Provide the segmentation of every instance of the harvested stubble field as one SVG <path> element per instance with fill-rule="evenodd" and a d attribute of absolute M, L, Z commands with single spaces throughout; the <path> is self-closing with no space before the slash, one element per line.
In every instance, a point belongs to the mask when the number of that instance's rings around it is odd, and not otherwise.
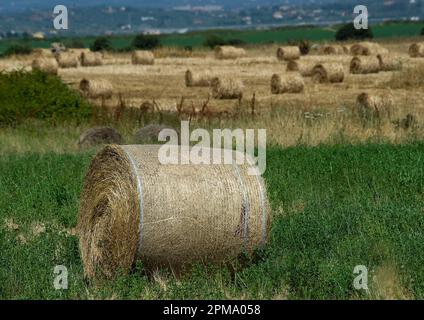
<path fill-rule="evenodd" d="M 342 83 L 315 83 L 307 77 L 303 93 L 271 94 L 270 83 L 273 73 L 286 73 L 287 62 L 279 62 L 276 57 L 277 46 L 249 48 L 246 57 L 235 60 L 215 60 L 212 52 L 195 51 L 191 57 L 168 57 L 162 52 L 153 65 L 131 65 L 131 54 L 106 54 L 102 66 L 59 69 L 59 78 L 77 90 L 81 79 L 103 79 L 112 82 L 114 99 L 90 101 L 108 112 L 94 115 L 86 121 L 60 123 L 33 119 L 14 125 L 0 127 L 0 219 L 0 298 L 149 299 L 155 298 L 328 299 L 424 298 L 422 247 L 424 243 L 424 173 L 423 169 L 424 107 L 424 58 L 410 59 L 408 55 L 409 41 L 383 43 L 390 52 L 399 54 L 404 62 L 402 71 L 355 75 L 348 73 L 351 56 L 311 54 L 301 58 L 306 61 L 343 63 L 346 77 Z M 146 124 L 159 122 L 178 128 L 180 119 L 191 118 L 191 128 L 266 128 L 268 141 L 266 181 L 272 208 L 271 238 L 266 249 L 227 266 L 195 265 L 189 273 L 178 276 L 165 269 L 147 273 L 139 263 L 131 274 L 88 283 L 84 279 L 75 228 L 82 180 L 95 150 L 80 151 L 77 144 L 79 135 L 93 125 L 111 125 L 121 133 L 126 143 L 132 143 L 135 131 Z M 216 76 L 241 79 L 244 83 L 243 99 L 239 100 L 219 100 L 209 97 L 210 87 L 185 87 L 185 73 L 189 68 L 194 74 L 210 70 Z M 364 92 L 393 97 L 393 109 L 389 117 L 362 118 L 356 110 L 357 96 Z M 353 267 L 366 264 L 369 271 L 369 291 L 358 291 L 353 288 Z M 66 265 L 70 274 L 68 291 L 55 290 L 53 286 L 53 266 Z M 16 57 L 0 61 L 0 68 L 29 68 L 33 57 Z M 154 110 L 139 110 L 145 101 L 155 105 Z M 207 113 L 198 112 L 207 102 Z M 408 113 L 414 117 L 407 126 Z"/>

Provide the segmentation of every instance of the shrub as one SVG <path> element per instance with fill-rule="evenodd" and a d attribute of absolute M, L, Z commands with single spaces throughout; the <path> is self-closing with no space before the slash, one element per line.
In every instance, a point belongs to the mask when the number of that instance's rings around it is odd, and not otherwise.
<path fill-rule="evenodd" d="M 357 29 L 355 28 L 353 23 L 343 25 L 336 33 L 335 38 L 338 41 L 343 41 L 351 39 L 356 40 L 371 39 L 373 38 L 373 34 L 371 28 L 365 29 Z"/>
<path fill-rule="evenodd" d="M 212 34 L 207 37 L 203 44 L 203 46 L 208 47 L 213 49 L 214 48 L 217 46 L 226 45 L 236 46 L 239 45 L 244 45 L 245 43 L 243 40 L 239 39 L 232 39 L 226 40 L 216 35 L 214 35 Z"/>
<path fill-rule="evenodd" d="M 9 73 L 0 73 L 0 113 L 0 124 L 13 124 L 21 122 L 28 118 L 32 118 L 56 120 L 75 120 L 79 121 L 87 117 L 91 114 L 91 106 L 79 96 L 77 92 L 73 91 L 56 76 L 52 76 L 40 71 L 27 72 L 23 71 L 17 71 Z"/>
<path fill-rule="evenodd" d="M 95 39 L 91 47 L 90 46 L 91 51 L 104 51 L 111 50 L 112 47 L 111 46 L 110 40 L 106 37 L 99 37 Z"/>
<path fill-rule="evenodd" d="M 27 55 L 32 53 L 32 49 L 29 45 L 25 45 L 15 44 L 16 45 L 12 45 L 7 48 L 3 55 L 5 56 L 16 55 Z"/>
<path fill-rule="evenodd" d="M 150 50 L 156 48 L 160 46 L 160 41 L 158 36 L 153 35 L 149 35 L 139 34 L 134 39 L 132 43 L 132 46 L 137 49 L 148 50 Z"/>

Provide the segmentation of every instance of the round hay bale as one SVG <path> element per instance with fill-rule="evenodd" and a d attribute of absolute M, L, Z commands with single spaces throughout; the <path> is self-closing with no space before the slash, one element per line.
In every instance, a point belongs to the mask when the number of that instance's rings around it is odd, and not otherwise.
<path fill-rule="evenodd" d="M 350 53 L 348 47 L 340 45 L 326 45 L 322 47 L 322 53 L 328 55 L 338 55 Z"/>
<path fill-rule="evenodd" d="M 99 52 L 89 52 L 83 51 L 81 54 L 81 66 L 99 66 L 103 65 L 103 58 L 101 53 Z"/>
<path fill-rule="evenodd" d="M 300 51 L 299 47 L 295 46 L 282 46 L 284 47 L 279 47 L 277 50 L 277 56 L 278 60 L 282 60 L 286 61 L 299 59 L 301 54 Z"/>
<path fill-rule="evenodd" d="M 77 68 L 78 64 L 78 56 L 75 54 L 68 52 L 61 52 L 56 55 L 56 59 L 60 68 Z"/>
<path fill-rule="evenodd" d="M 36 58 L 54 58 L 54 54 L 51 49 L 40 48 L 36 48 L 32 50 Z"/>
<path fill-rule="evenodd" d="M 378 53 L 377 58 L 379 61 L 380 70 L 383 71 L 397 71 L 402 69 L 402 61 L 400 57 L 396 55 L 390 54 L 379 54 Z"/>
<path fill-rule="evenodd" d="M 80 135 L 78 142 L 78 146 L 81 148 L 87 148 L 103 144 L 121 144 L 123 141 L 122 136 L 115 129 L 108 127 L 94 127 L 96 128 L 91 128 L 86 131 Z"/>
<path fill-rule="evenodd" d="M 380 70 L 380 64 L 379 59 L 375 56 L 357 56 L 352 58 L 350 65 L 350 72 L 353 74 L 363 74 L 378 73 Z"/>
<path fill-rule="evenodd" d="M 344 69 L 342 64 L 338 63 L 323 63 L 314 65 L 312 78 L 314 82 L 325 83 L 336 83 L 343 82 L 344 78 Z"/>
<path fill-rule="evenodd" d="M 419 57 L 424 57 L 424 42 L 419 42 L 421 43 L 413 43 L 409 48 L 409 53 L 410 57 L 416 58 Z"/>
<path fill-rule="evenodd" d="M 354 55 L 365 55 L 365 56 L 381 54 L 389 54 L 388 50 L 377 43 L 369 42 L 358 42 L 360 43 L 353 44 L 350 49 L 351 54 Z"/>
<path fill-rule="evenodd" d="M 58 64 L 55 58 L 48 58 L 41 57 L 34 59 L 32 62 L 32 69 L 35 70 L 39 70 L 47 73 L 53 75 L 57 75 L 58 73 Z"/>
<path fill-rule="evenodd" d="M 211 83 L 212 89 L 212 94 L 213 98 L 218 99 L 241 99 L 243 95 L 243 90 L 244 86 L 242 81 L 238 79 L 218 77 L 213 78 Z"/>
<path fill-rule="evenodd" d="M 108 80 L 102 79 L 90 80 L 85 78 L 80 81 L 80 83 L 79 87 L 81 91 L 86 97 L 94 99 L 100 98 L 107 99 L 111 98 L 113 93 L 113 86 Z"/>
<path fill-rule="evenodd" d="M 137 50 L 132 53 L 131 60 L 133 65 L 153 65 L 154 63 L 154 59 L 155 59 L 154 55 L 151 51 L 143 50 Z"/>
<path fill-rule="evenodd" d="M 217 164 L 199 165 L 161 164 L 158 155 L 160 145 L 134 145 L 120 146 L 110 145 L 103 148 L 92 161 L 85 178 L 81 198 L 77 227 L 81 254 L 85 275 L 90 278 L 94 277 L 97 271 L 108 277 L 113 276 L 117 270 L 129 271 L 139 258 L 145 267 L 169 266 L 181 270 L 186 266 L 196 262 L 206 262 L 221 263 L 234 259 L 243 251 L 251 252 L 256 248 L 264 246 L 267 240 L 269 231 L 269 208 L 264 181 L 260 176 L 247 175 L 248 164 Z M 188 158 L 182 153 L 183 160 Z M 233 151 L 227 150 L 234 157 Z"/>
<path fill-rule="evenodd" d="M 392 95 L 389 93 L 385 93 L 384 95 L 372 94 L 364 92 L 359 94 L 357 98 L 357 106 L 359 115 L 363 119 L 379 118 L 386 117 L 390 117 L 393 111 L 394 107 L 394 101 Z"/>
<path fill-rule="evenodd" d="M 211 84 L 213 77 L 210 73 L 211 72 L 202 72 L 195 74 L 190 70 L 187 70 L 185 74 L 185 83 L 187 87 L 207 87 L 211 86 Z"/>
<path fill-rule="evenodd" d="M 286 71 L 296 71 L 300 73 L 303 77 L 311 77 L 313 73 L 313 69 L 317 62 L 300 60 L 294 61 L 296 60 L 292 60 L 287 63 Z"/>
<path fill-rule="evenodd" d="M 155 124 L 150 124 L 138 130 L 134 135 L 133 139 L 136 144 L 140 144 L 157 143 L 159 142 L 159 134 L 162 130 L 169 129 L 176 130 L 168 126 Z"/>
<path fill-rule="evenodd" d="M 245 50 L 242 48 L 238 48 L 231 46 L 216 46 L 214 50 L 216 60 L 217 59 L 235 59 L 244 57 L 247 55 Z"/>
<path fill-rule="evenodd" d="M 301 93 L 304 89 L 304 80 L 299 74 L 295 74 L 291 73 L 291 74 L 280 75 L 276 74 L 272 75 L 271 82 L 271 91 L 273 94 L 292 93 Z"/>

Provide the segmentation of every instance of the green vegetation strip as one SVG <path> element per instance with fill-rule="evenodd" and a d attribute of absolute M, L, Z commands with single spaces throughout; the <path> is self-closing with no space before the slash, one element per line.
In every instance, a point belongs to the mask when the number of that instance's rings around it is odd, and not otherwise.
<path fill-rule="evenodd" d="M 413 298 L 424 298 L 424 211 L 424 144 L 415 144 L 400 146 L 374 144 L 358 146 L 344 146 L 296 147 L 285 149 L 273 147 L 267 153 L 268 166 L 265 177 L 273 210 L 273 218 L 269 245 L 253 259 L 245 259 L 243 266 L 234 268 L 195 266 L 190 273 L 177 280 L 168 271 L 161 271 L 160 280 L 147 276 L 140 265 L 129 275 L 122 275 L 111 281 L 102 281 L 89 285 L 84 282 L 77 238 L 66 233 L 76 224 L 79 195 L 84 174 L 92 154 L 62 155 L 8 155 L 0 158 L 0 298 L 128 298 L 312 298 L 317 299 L 340 298 L 370 298 L 377 289 L 372 279 L 379 267 L 388 265 L 396 270 L 395 276 L 403 293 Z M 370 295 L 353 289 L 353 270 L 356 265 L 368 266 Z M 69 290 L 55 290 L 53 286 L 53 269 L 55 265 L 65 265 L 69 272 Z M 33 229 L 37 222 L 45 225 L 45 231 L 37 235 Z M 19 228 L 4 225 L 12 219 Z"/>

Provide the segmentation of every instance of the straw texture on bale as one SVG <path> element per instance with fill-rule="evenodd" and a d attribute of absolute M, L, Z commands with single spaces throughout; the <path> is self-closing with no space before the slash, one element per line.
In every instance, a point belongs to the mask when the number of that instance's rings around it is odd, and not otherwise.
<path fill-rule="evenodd" d="M 129 271 L 139 258 L 145 267 L 170 266 L 179 270 L 195 262 L 205 262 L 220 263 L 234 259 L 244 250 L 248 252 L 264 245 L 268 239 L 269 219 L 269 209 L 264 182 L 260 176 L 252 176 L 247 174 L 248 165 L 224 164 L 192 165 L 160 164 L 158 154 L 160 146 L 144 145 L 109 146 L 103 148 L 92 161 L 85 178 L 81 197 L 77 228 L 81 253 L 85 275 L 90 278 L 94 277 L 97 271 L 106 276 L 113 276 L 117 270 Z M 182 152 L 181 161 L 189 160 Z"/>
<path fill-rule="evenodd" d="M 98 145 L 105 144 L 121 144 L 123 141 L 122 137 L 119 132 L 112 128 L 108 127 L 95 127 L 89 129 L 80 135 L 78 142 L 78 146 L 81 148 L 86 148 Z"/>
<path fill-rule="evenodd" d="M 81 55 L 81 66 L 99 66 L 103 65 L 103 61 L 102 54 L 99 52 L 82 52 Z"/>
<path fill-rule="evenodd" d="M 211 84 L 213 78 L 215 78 L 209 73 L 211 72 L 201 72 L 194 74 L 191 70 L 187 70 L 185 74 L 185 82 L 187 87 L 209 87 Z"/>
<path fill-rule="evenodd" d="M 410 57 L 416 58 L 419 57 L 424 57 L 424 42 L 419 42 L 421 43 L 413 43 L 409 48 L 409 53 Z"/>
<path fill-rule="evenodd" d="M 375 118 L 390 117 L 393 111 L 394 105 L 394 101 L 392 95 L 389 93 L 385 93 L 384 95 L 372 94 L 364 92 L 357 96 L 357 106 L 359 114 L 363 118 Z"/>
<path fill-rule="evenodd" d="M 383 71 L 394 71 L 401 70 L 402 68 L 402 61 L 400 57 L 392 54 L 380 54 L 376 56 L 379 61 L 380 70 Z"/>
<path fill-rule="evenodd" d="M 328 55 L 336 55 L 345 54 L 349 53 L 349 49 L 347 46 L 337 45 L 326 45 L 322 47 L 322 53 Z"/>
<path fill-rule="evenodd" d="M 380 70 L 380 63 L 379 59 L 375 56 L 357 56 L 352 58 L 350 65 L 350 72 L 353 74 L 363 74 L 378 73 Z"/>
<path fill-rule="evenodd" d="M 36 48 L 32 50 L 35 55 L 35 57 L 39 57 L 50 58 L 54 57 L 54 54 L 51 49 L 40 48 Z"/>
<path fill-rule="evenodd" d="M 85 79 L 85 78 L 80 81 L 80 85 L 79 87 L 83 94 L 89 98 L 95 99 L 97 98 L 101 98 L 108 99 L 112 97 L 113 90 L 113 86 L 112 85 L 108 80 L 104 79 L 97 79 L 93 80 Z"/>
<path fill-rule="evenodd" d="M 377 43 L 369 42 L 358 42 L 360 43 L 353 44 L 350 49 L 351 54 L 354 55 L 365 55 L 365 56 L 381 54 L 388 54 L 388 50 Z"/>
<path fill-rule="evenodd" d="M 229 78 L 225 77 L 214 77 L 211 82 L 212 90 L 212 94 L 213 98 L 218 99 L 241 99 L 243 95 L 243 90 L 244 86 L 242 81 L 238 79 Z"/>
<path fill-rule="evenodd" d="M 317 64 L 313 69 L 313 81 L 321 83 L 336 83 L 343 82 L 344 78 L 344 69 L 342 64 L 338 63 L 323 63 L 321 64 Z"/>
<path fill-rule="evenodd" d="M 234 59 L 241 58 L 246 56 L 246 51 L 242 48 L 238 48 L 231 46 L 217 46 L 214 51 L 215 53 L 215 58 L 218 59 Z"/>
<path fill-rule="evenodd" d="M 271 82 L 271 91 L 273 94 L 292 93 L 301 93 L 304 89 L 304 80 L 299 74 L 295 74 L 292 73 L 290 74 L 279 75 L 277 74 L 272 75 Z"/>
<path fill-rule="evenodd" d="M 297 61 L 292 60 L 287 63 L 286 71 L 297 71 L 304 77 L 308 77 L 312 76 L 313 72 L 313 69 L 316 64 L 316 62 L 310 61 L 301 60 L 297 60 Z"/>
<path fill-rule="evenodd" d="M 32 63 L 32 69 L 35 70 L 40 70 L 52 75 L 57 75 L 58 73 L 58 64 L 55 58 L 48 58 L 41 57 L 34 59 Z"/>
<path fill-rule="evenodd" d="M 60 68 L 76 68 L 78 65 L 78 57 L 76 54 L 68 52 L 61 52 L 56 55 L 56 59 Z"/>
<path fill-rule="evenodd" d="M 132 63 L 132 64 L 137 65 L 153 65 L 154 63 L 154 55 L 151 51 L 143 50 L 138 50 L 133 52 L 131 57 Z"/>
<path fill-rule="evenodd" d="M 283 47 L 279 47 L 277 50 L 277 56 L 278 60 L 282 60 L 286 61 L 299 59 L 301 54 L 299 47 L 295 46 L 285 46 Z"/>

